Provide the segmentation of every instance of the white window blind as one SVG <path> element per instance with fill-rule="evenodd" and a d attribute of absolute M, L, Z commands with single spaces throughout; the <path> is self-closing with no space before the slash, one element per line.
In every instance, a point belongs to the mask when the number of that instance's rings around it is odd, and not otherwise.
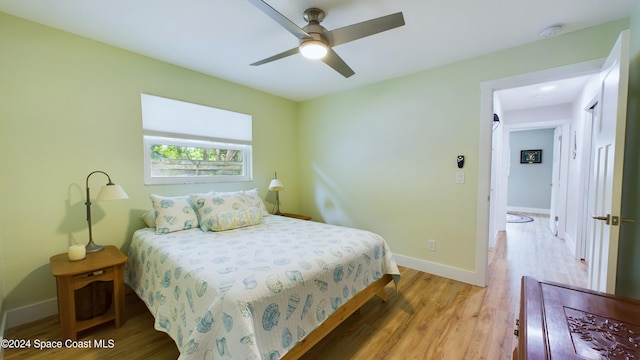
<path fill-rule="evenodd" d="M 251 115 L 244 114 L 197 104 L 146 94 L 142 94 L 143 127 L 146 132 L 158 132 L 206 137 L 213 139 L 222 139 L 228 141 L 250 143 L 252 139 L 252 119 Z"/>

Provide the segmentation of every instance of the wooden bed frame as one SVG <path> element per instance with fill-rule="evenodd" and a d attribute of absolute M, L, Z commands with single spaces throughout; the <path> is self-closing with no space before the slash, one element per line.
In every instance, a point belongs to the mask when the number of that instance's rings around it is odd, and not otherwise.
<path fill-rule="evenodd" d="M 294 360 L 299 358 L 309 350 L 346 319 L 372 298 L 376 296 L 386 303 L 388 300 L 388 296 L 384 288 L 393 278 L 391 274 L 385 274 L 384 276 L 370 284 L 367 288 L 357 294 L 336 310 L 318 327 L 310 333 L 280 359 L 285 360 Z"/>

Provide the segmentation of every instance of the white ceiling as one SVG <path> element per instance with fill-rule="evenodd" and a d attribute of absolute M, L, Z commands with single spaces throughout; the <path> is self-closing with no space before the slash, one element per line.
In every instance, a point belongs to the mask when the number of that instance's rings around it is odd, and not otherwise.
<path fill-rule="evenodd" d="M 257 67 L 248 64 L 297 46 L 296 38 L 246 0 L 0 0 L 0 11 L 73 33 L 137 53 L 294 100 L 302 100 L 357 87 L 538 40 L 538 31 L 550 25 L 562 22 L 567 32 L 626 17 L 637 4 L 639 0 L 467 0 L 445 1 L 423 0 L 266 0 L 270 5 L 301 27 L 305 25 L 302 15 L 306 8 L 319 7 L 328 14 L 322 24 L 329 30 L 400 11 L 404 13 L 405 26 L 335 47 L 336 52 L 352 67 L 356 74 L 346 79 L 323 63 L 310 61 L 296 55 Z"/>
<path fill-rule="evenodd" d="M 507 89 L 495 91 L 495 95 L 500 101 L 501 107 L 504 112 L 525 109 L 564 104 L 571 104 L 578 98 L 590 78 L 598 75 L 585 75 L 572 78 L 535 84 Z"/>

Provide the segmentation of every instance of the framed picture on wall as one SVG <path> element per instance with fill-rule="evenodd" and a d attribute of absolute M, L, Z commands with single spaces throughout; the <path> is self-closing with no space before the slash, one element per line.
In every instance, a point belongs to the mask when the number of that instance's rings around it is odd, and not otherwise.
<path fill-rule="evenodd" d="M 542 152 L 541 148 L 536 150 L 521 150 L 521 154 L 520 163 L 527 164 L 541 163 L 542 156 Z"/>

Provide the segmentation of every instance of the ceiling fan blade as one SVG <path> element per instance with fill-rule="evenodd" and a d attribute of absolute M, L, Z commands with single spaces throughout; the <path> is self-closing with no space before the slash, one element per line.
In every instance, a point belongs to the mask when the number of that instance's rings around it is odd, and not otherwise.
<path fill-rule="evenodd" d="M 405 25 L 404 18 L 402 12 L 397 12 L 399 13 L 392 14 L 351 25 L 329 31 L 324 34 L 332 46 L 339 45 L 382 32 L 401 26 Z"/>
<path fill-rule="evenodd" d="M 355 73 L 340 57 L 333 49 L 329 48 L 328 47 L 328 51 L 326 55 L 322 60 L 324 62 L 342 75 L 347 78 L 355 74 Z"/>
<path fill-rule="evenodd" d="M 299 27 L 294 23 L 283 15 L 277 11 L 265 2 L 261 0 L 249 0 L 252 4 L 258 8 L 267 15 L 273 19 L 291 33 L 299 39 L 303 39 L 310 38 L 310 35 Z"/>
<path fill-rule="evenodd" d="M 296 54 L 299 52 L 299 48 L 297 47 L 275 55 L 256 62 L 255 62 L 249 65 L 254 66 L 256 66 L 271 62 L 276 60 Z"/>

